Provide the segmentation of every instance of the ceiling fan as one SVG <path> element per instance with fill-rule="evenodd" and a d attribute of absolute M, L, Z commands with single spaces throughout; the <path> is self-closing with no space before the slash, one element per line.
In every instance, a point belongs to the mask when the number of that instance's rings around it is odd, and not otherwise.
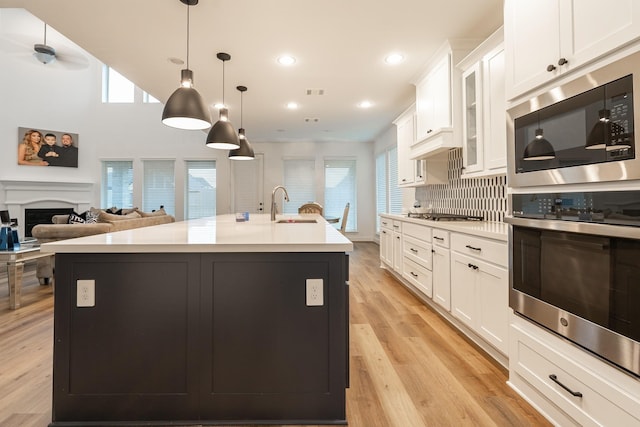
<path fill-rule="evenodd" d="M 34 44 L 34 57 L 40 62 L 44 64 L 48 64 L 54 62 L 56 59 L 56 50 L 52 47 L 46 44 L 47 29 L 47 25 L 48 24 L 44 23 L 44 41 L 42 45 L 38 43 Z"/>

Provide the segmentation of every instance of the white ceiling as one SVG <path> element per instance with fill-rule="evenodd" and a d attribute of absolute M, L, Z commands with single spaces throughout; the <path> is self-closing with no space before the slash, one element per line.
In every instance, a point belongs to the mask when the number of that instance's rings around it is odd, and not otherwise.
<path fill-rule="evenodd" d="M 243 124 L 251 141 L 371 141 L 389 126 L 390 122 L 414 101 L 414 81 L 437 48 L 448 38 L 485 38 L 502 25 L 503 0 L 235 0 L 200 0 L 199 4 L 190 7 L 189 67 L 194 73 L 195 87 L 210 106 L 222 101 L 222 62 L 215 57 L 217 52 L 228 52 L 232 59 L 225 63 L 225 101 L 230 110 L 230 118 L 236 128 L 240 126 L 240 94 L 234 87 L 245 85 Z M 0 0 L 0 8 L 24 8 L 53 28 L 47 35 L 47 44 L 62 52 L 66 42 L 59 32 L 101 61 L 112 67 L 158 99 L 164 102 L 179 85 L 181 65 L 172 64 L 167 58 L 186 59 L 187 27 L 187 6 L 177 0 Z M 43 43 L 43 24 L 24 13 L 5 14 L 0 21 L 2 35 L 29 48 L 35 43 Z M 399 66 L 386 65 L 383 57 L 392 52 L 400 52 L 407 58 Z M 275 61 L 282 53 L 289 53 L 298 59 L 292 67 L 282 67 Z M 322 96 L 306 96 L 306 89 L 325 89 Z M 356 107 L 363 100 L 370 100 L 374 106 L 366 110 Z M 295 112 L 284 108 L 291 100 L 301 105 Z M 217 121 L 217 110 L 212 107 L 212 118 Z M 317 119 L 306 123 L 305 118 Z"/>

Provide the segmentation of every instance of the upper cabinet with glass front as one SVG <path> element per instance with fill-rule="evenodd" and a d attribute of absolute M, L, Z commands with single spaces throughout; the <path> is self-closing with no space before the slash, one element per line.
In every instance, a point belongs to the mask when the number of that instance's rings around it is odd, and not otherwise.
<path fill-rule="evenodd" d="M 604 56 L 631 42 L 640 38 L 640 0 L 611 0 L 604 3 L 600 0 L 505 0 L 504 30 L 505 34 L 507 99 L 512 100 L 566 73 Z"/>
<path fill-rule="evenodd" d="M 458 64 L 458 68 L 462 71 L 462 91 L 461 98 L 463 157 L 462 178 L 485 176 L 501 174 L 506 172 L 506 102 L 505 97 L 503 33 L 501 28 L 493 34 Z"/>

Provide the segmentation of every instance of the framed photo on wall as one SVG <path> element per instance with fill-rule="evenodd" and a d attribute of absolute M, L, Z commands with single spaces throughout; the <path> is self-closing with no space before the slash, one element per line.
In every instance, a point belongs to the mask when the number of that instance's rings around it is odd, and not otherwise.
<path fill-rule="evenodd" d="M 78 145 L 79 137 L 77 133 L 32 128 L 18 127 L 18 164 L 28 166 L 41 166 L 78 167 Z"/>

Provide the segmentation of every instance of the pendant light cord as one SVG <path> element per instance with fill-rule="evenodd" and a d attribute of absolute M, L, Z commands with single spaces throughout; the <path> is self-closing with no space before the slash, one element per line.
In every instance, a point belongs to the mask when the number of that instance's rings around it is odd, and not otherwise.
<path fill-rule="evenodd" d="M 241 121 L 240 128 L 243 128 L 243 91 L 241 91 Z"/>
<path fill-rule="evenodd" d="M 45 22 L 44 24 L 44 45 L 46 45 L 47 28 L 47 24 Z"/>
<path fill-rule="evenodd" d="M 186 41 L 187 41 L 186 45 L 187 49 L 186 62 L 186 68 L 189 69 L 189 38 L 190 30 L 189 32 L 190 26 L 190 7 L 187 3 L 187 34 Z"/>
<path fill-rule="evenodd" d="M 223 60 L 222 59 L 223 65 L 223 73 L 222 71 L 223 76 L 221 77 L 223 77 L 222 82 L 223 80 L 223 85 L 222 90 L 223 100 L 222 105 L 223 103 L 223 108 L 226 108 L 225 101 L 225 62 L 227 61 Z"/>

